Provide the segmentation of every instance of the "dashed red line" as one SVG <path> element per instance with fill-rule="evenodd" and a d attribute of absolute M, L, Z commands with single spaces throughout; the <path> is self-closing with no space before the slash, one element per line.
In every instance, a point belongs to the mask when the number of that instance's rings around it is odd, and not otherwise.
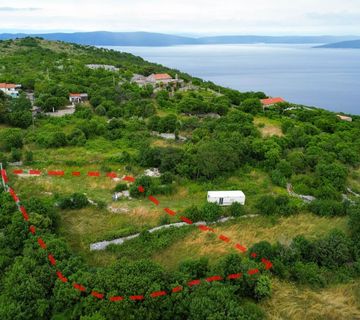
<path fill-rule="evenodd" d="M 50 255 L 49 253 L 48 258 L 48 259 L 51 265 L 55 266 L 56 264 L 56 260 L 51 253 Z"/>
<path fill-rule="evenodd" d="M 91 171 L 86 174 L 90 177 L 100 177 L 100 172 L 95 171 Z"/>
<path fill-rule="evenodd" d="M 110 297 L 109 300 L 113 302 L 123 301 L 124 299 L 124 297 L 120 296 L 112 296 L 114 297 Z"/>
<path fill-rule="evenodd" d="M 156 205 L 159 205 L 159 201 L 154 197 L 151 195 L 147 198 Z"/>
<path fill-rule="evenodd" d="M 248 269 L 248 274 L 251 275 L 253 275 L 259 273 L 259 269 L 250 269 L 249 271 Z"/>
<path fill-rule="evenodd" d="M 25 221 L 28 221 L 29 219 L 29 217 L 27 212 L 24 206 L 20 206 L 20 210 L 22 214 Z"/>
<path fill-rule="evenodd" d="M 104 298 L 104 294 L 100 293 L 96 291 L 92 291 L 91 294 L 91 295 L 95 297 L 95 298 L 102 299 Z"/>
<path fill-rule="evenodd" d="M 172 292 L 175 293 L 179 292 L 183 290 L 183 287 L 182 286 L 178 286 L 174 288 L 173 287 Z"/>
<path fill-rule="evenodd" d="M 211 228 L 205 225 L 199 225 L 198 228 L 202 231 L 207 231 L 214 232 L 214 229 Z"/>
<path fill-rule="evenodd" d="M 29 228 L 29 232 L 33 234 L 34 236 L 36 232 L 36 230 L 35 226 L 31 225 Z"/>
<path fill-rule="evenodd" d="M 238 279 L 242 277 L 242 273 L 234 273 L 236 274 L 231 274 L 227 276 L 227 279 Z"/>
<path fill-rule="evenodd" d="M 245 253 L 247 251 L 246 247 L 243 246 L 239 244 L 236 244 L 235 247 L 236 248 L 242 252 Z"/>
<path fill-rule="evenodd" d="M 158 292 L 154 292 L 149 295 L 153 298 L 161 296 L 163 296 L 167 295 L 166 291 L 156 291 Z"/>
<path fill-rule="evenodd" d="M 72 172 L 72 176 L 81 176 L 81 172 Z"/>
<path fill-rule="evenodd" d="M 176 214 L 176 212 L 168 208 L 164 208 L 164 211 L 170 215 L 173 216 L 177 215 Z"/>
<path fill-rule="evenodd" d="M 60 271 L 57 271 L 56 273 L 60 281 L 64 283 L 68 282 L 68 279 L 65 277 L 63 275 Z"/>
<path fill-rule="evenodd" d="M 42 238 L 38 238 L 37 241 L 40 247 L 45 250 L 46 248 L 47 250 L 47 247 L 45 243 Z"/>
<path fill-rule="evenodd" d="M 186 217 L 182 216 L 179 218 L 184 222 L 188 224 L 193 224 L 193 221 Z"/>
<path fill-rule="evenodd" d="M 219 237 L 219 239 L 223 241 L 228 243 L 229 241 L 230 243 L 230 238 L 226 237 L 226 236 L 221 234 Z"/>
<path fill-rule="evenodd" d="M 74 283 L 73 286 L 74 288 L 82 292 L 85 292 L 86 290 L 86 288 L 80 284 Z"/>
<path fill-rule="evenodd" d="M 222 276 L 217 276 L 206 277 L 205 281 L 209 283 L 223 280 Z M 155 291 L 150 294 L 150 297 L 154 298 L 167 295 L 167 291 Z M 265 265 L 265 270 L 269 270 L 274 265 L 268 260 L 262 257 L 261 262 Z M 104 294 L 94 290 L 89 293 L 97 299 L 104 299 Z M 235 273 L 227 276 L 226 278 L 230 280 L 235 280 L 242 277 L 242 273 Z M 24 206 L 19 206 L 19 210 L 23 215 L 25 221 L 29 220 L 28 214 Z M 187 285 L 191 287 L 199 285 L 203 282 L 199 279 L 188 281 Z M 64 283 L 68 282 L 68 280 L 58 269 L 56 273 L 59 280 Z M 73 283 L 73 288 L 85 293 L 86 289 L 83 285 L 77 283 Z M 134 301 L 141 301 L 145 299 L 144 295 L 133 295 L 128 298 Z M 63 176 L 65 171 L 48 171 L 48 175 L 57 176 Z M 19 202 L 19 199 L 13 189 L 9 187 L 8 190 L 15 202 Z M 113 296 L 108 299 L 113 302 L 125 300 L 124 296 Z M 45 250 L 47 248 L 46 244 L 40 236 L 37 240 L 40 247 Z M 198 226 L 199 230 L 215 232 L 215 230 L 205 225 Z M 48 259 L 51 265 L 56 266 L 56 260 L 52 254 L 48 254 Z M 222 234 L 220 234 L 218 238 L 225 242 L 231 242 L 230 238 Z M 248 251 L 245 247 L 236 243 L 234 247 L 242 252 Z M 155 197 L 149 195 L 149 200 L 157 206 L 160 202 Z M 173 293 L 181 292 L 184 288 L 181 286 L 177 286 L 170 291 Z M 99 177 L 101 172 L 96 171 L 88 172 L 88 176 Z M 259 269 L 249 269 L 246 274 L 253 275 L 259 273 Z M 165 207 L 164 211 L 170 215 L 175 216 L 177 212 Z M 189 224 L 194 223 L 188 217 L 180 216 L 181 220 Z M 1 170 L 1 175 L 4 182 L 7 181 L 6 170 Z M 34 235 L 36 232 L 35 226 L 31 225 L 28 231 Z M 126 176 L 122 180 L 133 182 L 136 180 L 132 177 Z M 40 170 L 30 170 L 29 174 L 41 174 Z M 108 173 L 107 176 L 113 178 L 117 176 L 115 173 Z M 81 176 L 80 172 L 72 172 L 72 176 Z M 141 192 L 145 192 L 144 186 L 139 186 L 138 189 Z M 254 253 L 250 253 L 252 258 L 256 258 L 258 254 Z M 24 172 L 21 170 L 14 170 L 14 173 L 19 173 Z"/>
<path fill-rule="evenodd" d="M 107 173 L 106 176 L 110 178 L 116 178 L 117 176 L 117 174 L 113 172 L 109 172 L 111 173 Z"/>
<path fill-rule="evenodd" d="M 32 175 L 40 175 L 41 173 L 41 171 L 39 170 L 31 170 L 33 169 L 29 170 L 29 174 Z"/>
<path fill-rule="evenodd" d="M 206 279 L 207 282 L 220 281 L 224 279 L 220 276 L 214 276 L 206 278 Z"/>
<path fill-rule="evenodd" d="M 201 280 L 197 279 L 195 280 L 190 281 L 186 284 L 188 284 L 188 286 L 193 287 L 191 286 L 199 285 L 201 282 Z"/>

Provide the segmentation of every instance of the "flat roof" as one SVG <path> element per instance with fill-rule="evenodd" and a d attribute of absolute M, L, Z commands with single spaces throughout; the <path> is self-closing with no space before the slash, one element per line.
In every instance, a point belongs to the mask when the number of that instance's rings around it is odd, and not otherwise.
<path fill-rule="evenodd" d="M 233 190 L 231 191 L 208 191 L 208 197 L 217 197 L 221 198 L 228 197 L 245 197 L 245 194 L 240 190 Z"/>

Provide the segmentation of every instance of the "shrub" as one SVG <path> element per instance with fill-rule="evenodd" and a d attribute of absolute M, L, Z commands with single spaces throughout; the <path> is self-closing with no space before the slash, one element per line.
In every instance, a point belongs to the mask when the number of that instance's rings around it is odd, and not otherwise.
<path fill-rule="evenodd" d="M 344 209 L 343 203 L 333 200 L 316 200 L 311 202 L 308 206 L 309 210 L 314 213 L 318 215 L 325 216 L 330 216 L 343 215 L 345 214 Z"/>
<path fill-rule="evenodd" d="M 115 192 L 120 192 L 124 191 L 128 189 L 128 186 L 127 185 L 123 183 L 119 183 L 119 185 L 118 183 L 114 189 Z"/>
<path fill-rule="evenodd" d="M 276 202 L 274 197 L 270 195 L 265 195 L 261 197 L 260 197 L 256 204 L 256 207 L 260 213 L 260 214 L 269 215 L 276 214 L 277 212 L 277 207 Z"/>
<path fill-rule="evenodd" d="M 269 277 L 269 276 L 263 274 L 261 275 L 260 275 L 256 282 L 254 293 L 255 293 L 255 297 L 259 300 L 270 297 L 271 295 L 271 281 Z"/>
<path fill-rule="evenodd" d="M 226 210 L 229 216 L 233 216 L 236 217 L 241 216 L 245 214 L 245 211 L 244 206 L 237 202 L 233 202 Z"/>
<path fill-rule="evenodd" d="M 206 203 L 201 209 L 203 218 L 207 221 L 210 222 L 218 220 L 220 218 L 221 214 L 222 211 L 220 206 L 218 204 L 214 203 Z"/>
<path fill-rule="evenodd" d="M 33 152 L 31 151 L 26 151 L 25 154 L 25 160 L 28 164 L 29 163 L 33 161 Z"/>
<path fill-rule="evenodd" d="M 14 148 L 12 148 L 11 151 L 11 161 L 16 162 L 21 160 L 21 156 L 22 156 L 21 150 Z"/>
<path fill-rule="evenodd" d="M 0 144 L 0 148 L 4 150 L 5 151 L 9 151 L 13 148 L 22 148 L 23 144 L 23 142 L 22 133 L 20 129 L 4 129 L 0 134 L 0 139 L 1 143 Z"/>
<path fill-rule="evenodd" d="M 165 172 L 161 175 L 160 180 L 160 182 L 163 184 L 170 184 L 172 183 L 174 179 L 174 175 L 170 172 Z"/>
<path fill-rule="evenodd" d="M 193 206 L 186 208 L 183 213 L 186 217 L 195 222 L 198 221 L 202 220 L 203 218 L 201 210 L 196 206 Z"/>
<path fill-rule="evenodd" d="M 187 260 L 182 262 L 179 267 L 179 271 L 187 274 L 191 279 L 201 278 L 205 277 L 207 273 L 209 270 L 208 259 L 203 257 L 197 260 Z"/>
<path fill-rule="evenodd" d="M 291 275 L 292 279 L 302 284 L 308 284 L 315 288 L 322 288 L 326 285 L 326 281 L 324 276 L 323 276 L 319 267 L 314 263 L 308 263 L 296 262 L 294 266 L 291 270 Z"/>
<path fill-rule="evenodd" d="M 87 198 L 84 194 L 76 193 L 75 193 L 68 197 L 66 197 L 60 198 L 59 203 L 59 207 L 62 209 L 80 209 L 86 207 L 89 203 L 89 202 Z"/>

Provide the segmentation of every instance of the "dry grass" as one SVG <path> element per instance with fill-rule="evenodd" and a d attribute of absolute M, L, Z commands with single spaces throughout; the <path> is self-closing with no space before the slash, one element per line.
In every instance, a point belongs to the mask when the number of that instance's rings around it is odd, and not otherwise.
<path fill-rule="evenodd" d="M 254 119 L 254 123 L 259 129 L 263 137 L 267 137 L 276 135 L 277 136 L 283 136 L 283 133 L 281 129 L 280 124 L 276 121 L 269 119 L 265 117 L 255 117 Z"/>
<path fill-rule="evenodd" d="M 177 146 L 173 143 L 167 140 L 163 139 L 157 139 L 151 142 L 151 146 L 156 147 L 175 147 Z"/>
<path fill-rule="evenodd" d="M 295 320 L 313 320 L 326 319 L 330 320 L 351 319 L 360 319 L 360 301 L 359 297 L 360 283 L 356 282 L 349 284 L 339 285 L 329 288 L 317 291 L 312 290 L 308 288 L 303 288 L 290 283 L 280 281 L 273 278 L 273 293 L 272 298 L 262 303 L 262 306 L 268 314 L 269 319 L 276 320 L 290 319 Z"/>
<path fill-rule="evenodd" d="M 310 238 L 316 238 L 328 233 L 332 229 L 336 227 L 342 230 L 346 230 L 346 218 L 327 218 L 315 216 L 311 214 L 300 214 L 295 216 L 280 218 L 276 221 L 270 217 L 258 216 L 260 217 L 240 219 L 235 223 L 231 222 L 223 225 L 220 224 L 216 227 L 217 235 L 223 234 L 230 238 L 235 243 L 239 243 L 248 248 L 255 243 L 264 240 L 273 243 L 279 242 L 288 245 L 293 237 L 302 234 Z M 160 263 L 170 268 L 175 268 L 182 259 L 187 258 L 196 258 L 206 256 L 211 260 L 215 260 L 218 257 L 234 251 L 231 245 L 221 241 L 214 234 L 201 232 L 194 230 L 195 231 L 180 243 L 176 243 L 153 258 Z"/>

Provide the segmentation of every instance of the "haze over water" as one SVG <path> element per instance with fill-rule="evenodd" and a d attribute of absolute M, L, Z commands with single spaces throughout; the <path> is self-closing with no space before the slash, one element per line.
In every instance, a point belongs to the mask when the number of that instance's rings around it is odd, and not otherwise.
<path fill-rule="evenodd" d="M 360 50 L 352 49 L 315 49 L 310 47 L 313 45 L 277 45 L 259 44 L 257 45 L 195 45 L 164 47 L 124 47 L 106 46 L 112 49 L 131 53 L 140 56 L 149 61 L 159 63 L 169 67 L 178 69 L 194 76 L 209 80 L 220 85 L 244 91 L 262 91 L 271 96 L 282 96 L 286 101 L 312 106 L 320 107 L 328 110 L 356 114 L 360 114 Z"/>

